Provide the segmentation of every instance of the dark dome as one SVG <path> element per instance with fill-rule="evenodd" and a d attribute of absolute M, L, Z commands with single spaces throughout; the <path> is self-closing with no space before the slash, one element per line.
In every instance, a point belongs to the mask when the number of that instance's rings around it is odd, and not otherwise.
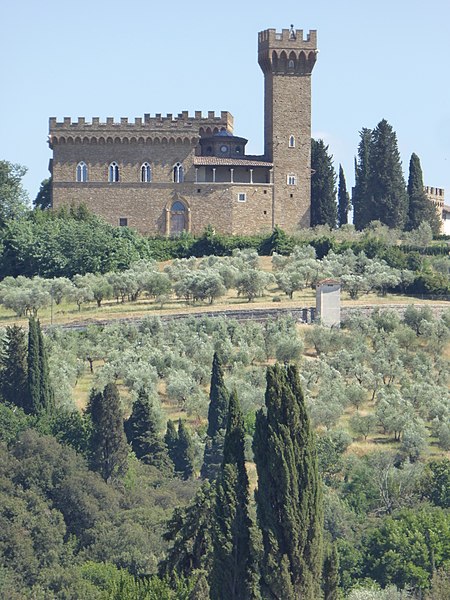
<path fill-rule="evenodd" d="M 222 130 L 216 133 L 215 133 L 213 137 L 235 137 L 233 134 L 225 130 Z"/>

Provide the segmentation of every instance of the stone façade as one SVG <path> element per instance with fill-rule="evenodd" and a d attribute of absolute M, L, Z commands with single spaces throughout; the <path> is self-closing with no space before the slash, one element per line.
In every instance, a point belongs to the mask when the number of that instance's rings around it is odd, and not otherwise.
<path fill-rule="evenodd" d="M 310 206 L 311 73 L 316 60 L 317 48 L 316 32 L 312 31 L 304 38 L 303 31 L 290 28 L 278 32 L 271 28 L 258 34 L 258 61 L 264 74 L 265 85 L 264 124 L 265 141 L 264 156 L 248 156 L 245 151 L 246 139 L 233 134 L 233 116 L 229 112 L 203 114 L 198 111 L 192 116 L 185 111 L 177 115 L 146 115 L 133 121 L 123 118 L 116 122 L 111 117 L 102 123 L 97 117 L 89 121 L 80 116 L 77 121 L 67 118 L 60 122 L 50 117 L 49 144 L 54 153 L 51 162 L 53 208 L 71 204 L 83 204 L 114 225 L 126 225 L 146 234 L 175 235 L 184 230 L 198 235 L 209 225 L 219 232 L 244 235 L 271 231 L 276 224 L 289 232 L 309 226 Z"/>

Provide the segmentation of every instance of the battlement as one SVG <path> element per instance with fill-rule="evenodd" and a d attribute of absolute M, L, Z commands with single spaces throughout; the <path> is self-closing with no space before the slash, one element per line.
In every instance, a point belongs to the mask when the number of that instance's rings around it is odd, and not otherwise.
<path fill-rule="evenodd" d="M 430 186 L 424 186 L 424 190 L 429 200 L 430 200 L 436 205 L 440 208 L 443 208 L 445 201 L 445 191 L 443 188 L 439 188 Z"/>
<path fill-rule="evenodd" d="M 190 115 L 188 111 L 183 111 L 176 116 L 169 114 L 162 116 L 162 114 L 156 114 L 152 117 L 149 113 L 144 114 L 144 117 L 136 117 L 133 122 L 126 117 L 116 120 L 112 117 L 107 117 L 105 121 L 100 121 L 100 117 L 93 117 L 91 121 L 87 121 L 85 117 L 78 117 L 78 120 L 73 121 L 71 117 L 64 117 L 63 121 L 57 121 L 57 117 L 50 117 L 49 122 L 50 133 L 63 130 L 80 130 L 87 131 L 115 129 L 157 131 L 163 129 L 194 129 L 202 127 L 213 127 L 227 130 L 233 133 L 234 120 L 232 115 L 227 111 L 221 111 L 220 115 L 216 115 L 214 111 L 208 111 L 207 116 L 203 116 L 202 111 L 195 111 L 194 116 Z"/>
<path fill-rule="evenodd" d="M 284 29 L 280 32 L 274 29 L 269 29 L 259 32 L 258 37 L 258 48 L 260 52 L 265 50 L 272 49 L 286 50 L 290 49 L 299 50 L 315 50 L 317 47 L 317 30 L 310 30 L 304 38 L 304 31 L 301 29 L 292 29 Z"/>

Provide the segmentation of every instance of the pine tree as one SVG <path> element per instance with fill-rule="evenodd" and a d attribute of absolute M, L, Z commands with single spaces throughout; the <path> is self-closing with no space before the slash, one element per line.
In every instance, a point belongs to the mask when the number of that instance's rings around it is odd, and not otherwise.
<path fill-rule="evenodd" d="M 360 133 L 360 141 L 358 147 L 358 155 L 355 161 L 355 184 L 352 195 L 352 202 L 354 211 L 353 216 L 353 222 L 356 228 L 360 230 L 364 228 L 374 219 L 372 202 L 369 191 L 370 167 L 370 162 L 372 138 L 372 131 L 367 128 L 363 128 Z"/>
<path fill-rule="evenodd" d="M 409 201 L 409 210 L 407 228 L 410 230 L 417 229 L 422 222 L 428 222 L 435 236 L 440 233 L 441 223 L 437 208 L 431 200 L 427 196 L 424 190 L 422 170 L 419 157 L 414 153 L 412 153 L 409 165 L 409 175 L 407 188 Z"/>
<path fill-rule="evenodd" d="M 347 190 L 345 177 L 342 165 L 340 165 L 339 170 L 338 197 L 338 221 L 339 227 L 348 223 L 348 214 L 350 207 L 350 199 Z"/>
<path fill-rule="evenodd" d="M 179 418 L 178 429 L 178 440 L 175 466 L 175 470 L 180 473 L 181 477 L 186 480 L 193 476 L 194 468 L 194 449 L 192 439 L 188 430 L 184 422 Z"/>
<path fill-rule="evenodd" d="M 157 416 L 150 399 L 145 390 L 141 389 L 136 400 L 133 405 L 132 412 L 125 424 L 125 432 L 128 440 L 136 457 L 145 463 L 154 466 L 160 470 L 166 472 L 173 472 L 173 464 L 168 454 L 167 444 L 160 438 L 158 424 Z"/>
<path fill-rule="evenodd" d="M 372 220 L 378 220 L 391 228 L 403 229 L 407 219 L 408 199 L 397 142 L 396 135 L 391 125 L 383 119 L 372 132 L 370 155 L 369 194 L 373 209 Z"/>
<path fill-rule="evenodd" d="M 260 410 L 257 415 L 253 447 L 258 476 L 258 487 L 256 495 L 258 523 L 262 532 L 264 556 L 261 568 L 261 583 L 263 593 L 273 598 L 315 600 L 321 596 L 323 509 L 315 446 L 296 367 L 276 365 L 267 369 L 267 385 L 265 399 L 267 414 Z"/>
<path fill-rule="evenodd" d="M 332 544 L 331 548 L 329 548 L 324 561 L 323 576 L 323 582 L 324 600 L 338 600 L 339 596 L 339 583 L 340 579 L 339 574 L 339 557 L 336 544 Z"/>
<path fill-rule="evenodd" d="M 16 325 L 11 327 L 7 326 L 2 355 L 0 358 L 0 370 L 1 392 L 3 400 L 22 408 L 26 413 L 30 412 L 28 388 L 27 365 L 27 350 L 24 330 Z"/>
<path fill-rule="evenodd" d="M 224 383 L 223 367 L 219 355 L 215 351 L 213 359 L 211 378 L 209 399 L 208 420 L 207 436 L 205 447 L 203 464 L 201 470 L 201 476 L 211 481 L 216 478 L 222 462 L 224 437 L 227 420 L 229 394 Z"/>
<path fill-rule="evenodd" d="M 332 156 L 328 154 L 328 146 L 325 146 L 323 140 L 317 140 L 311 139 L 311 168 L 312 172 L 311 183 L 311 226 L 327 224 L 332 228 L 336 228 L 337 216 L 336 193 L 336 176 L 332 161 Z"/>
<path fill-rule="evenodd" d="M 168 529 L 162 537 L 167 541 L 172 543 L 167 552 L 164 560 L 159 566 L 159 576 L 173 576 L 174 573 L 188 577 L 197 569 L 205 569 L 208 573 L 211 569 L 212 553 L 211 526 L 215 501 L 215 486 L 211 486 L 209 482 L 204 482 L 202 486 L 190 504 L 182 509 L 177 508 L 167 525 Z"/>
<path fill-rule="evenodd" d="M 218 600 L 245 600 L 256 597 L 255 573 L 250 540 L 251 521 L 248 514 L 249 494 L 248 489 L 249 483 L 245 463 L 245 438 L 243 417 L 236 394 L 234 391 L 230 396 L 227 428 L 225 437 L 223 463 L 216 484 L 216 496 L 213 531 L 213 563 L 210 584 L 212 597 Z"/>
<path fill-rule="evenodd" d="M 115 384 L 108 384 L 102 392 L 92 392 L 90 397 L 87 411 L 92 421 L 91 454 L 91 467 L 100 474 L 106 482 L 124 475 L 127 470 L 127 463 L 128 447 L 125 435 L 119 393 Z"/>

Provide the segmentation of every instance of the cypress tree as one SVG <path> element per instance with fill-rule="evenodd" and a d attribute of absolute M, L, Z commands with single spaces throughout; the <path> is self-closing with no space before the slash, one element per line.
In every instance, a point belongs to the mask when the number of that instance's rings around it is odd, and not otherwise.
<path fill-rule="evenodd" d="M 407 188 L 409 201 L 409 210 L 407 228 L 410 230 L 417 229 L 422 222 L 428 222 L 435 236 L 440 233 L 441 223 L 437 208 L 431 200 L 429 200 L 424 190 L 422 170 L 419 157 L 414 153 L 412 153 L 409 165 L 409 175 Z"/>
<path fill-rule="evenodd" d="M 40 403 L 41 399 L 41 392 L 40 388 L 41 384 L 40 363 L 39 337 L 36 320 L 33 317 L 29 319 L 28 344 L 27 368 L 28 376 L 28 412 L 31 414 L 37 414 L 42 411 Z"/>
<path fill-rule="evenodd" d="M 340 165 L 339 170 L 338 198 L 338 217 L 339 227 L 348 223 L 348 214 L 350 207 L 350 199 L 347 190 L 345 177 L 342 165 Z"/>
<path fill-rule="evenodd" d="M 339 557 L 336 544 L 332 544 L 331 548 L 329 548 L 324 562 L 323 577 L 323 582 L 324 600 L 338 600 L 339 596 L 339 583 L 340 579 L 339 574 Z"/>
<path fill-rule="evenodd" d="M 27 368 L 27 350 L 24 329 L 15 325 L 7 328 L 3 347 L 3 351 L 0 357 L 0 369 L 1 393 L 3 400 L 21 408 L 27 413 L 31 412 L 29 403 Z"/>
<path fill-rule="evenodd" d="M 178 429 L 178 439 L 176 455 L 175 470 L 180 474 L 182 478 L 186 480 L 193 476 L 194 468 L 194 449 L 191 436 L 184 422 L 179 418 Z"/>
<path fill-rule="evenodd" d="M 389 227 L 402 229 L 406 223 L 408 204 L 408 199 L 397 142 L 396 134 L 391 126 L 384 118 L 372 132 L 372 139 L 370 153 L 369 194 L 373 210 L 372 220 L 377 219 Z"/>
<path fill-rule="evenodd" d="M 225 437 L 223 463 L 217 480 L 213 532 L 213 563 L 210 584 L 212 597 L 218 600 L 245 600 L 256 597 L 255 580 L 250 536 L 251 522 L 248 513 L 249 496 L 248 487 L 249 483 L 245 465 L 245 438 L 243 418 L 236 393 L 234 391 L 230 396 L 227 428 Z"/>
<path fill-rule="evenodd" d="M 167 423 L 167 427 L 166 432 L 164 438 L 164 442 L 167 446 L 168 452 L 169 457 L 172 462 L 175 469 L 176 469 L 176 464 L 178 464 L 178 434 L 173 421 L 169 419 Z"/>
<path fill-rule="evenodd" d="M 203 464 L 201 470 L 201 476 L 211 481 L 217 477 L 222 461 L 224 437 L 227 421 L 227 417 L 229 394 L 224 382 L 223 366 L 219 356 L 216 351 L 213 358 L 209 398 L 208 420 L 207 437 L 205 445 Z"/>
<path fill-rule="evenodd" d="M 221 429 L 225 429 L 227 424 L 227 416 L 229 395 L 224 383 L 224 378 L 222 362 L 217 352 L 215 352 L 213 358 L 209 398 L 208 419 L 208 424 L 207 435 L 212 438 Z"/>
<path fill-rule="evenodd" d="M 311 139 L 311 168 L 312 172 L 311 181 L 311 226 L 327 224 L 332 228 L 336 228 L 337 217 L 336 194 L 336 176 L 332 161 L 332 156 L 328 154 L 328 146 L 325 146 L 323 140 L 317 140 Z"/>
<path fill-rule="evenodd" d="M 136 457 L 145 463 L 154 466 L 162 471 L 168 472 L 173 471 L 173 464 L 168 454 L 167 444 L 160 438 L 158 424 L 158 419 L 150 399 L 145 390 L 141 389 L 136 400 L 133 405 L 132 412 L 125 424 L 125 432 L 128 440 Z"/>
<path fill-rule="evenodd" d="M 92 391 L 87 411 L 91 418 L 92 422 L 91 451 L 91 467 L 100 474 L 106 482 L 124 475 L 127 470 L 127 462 L 128 448 L 124 430 L 123 418 L 118 390 L 116 384 L 108 384 L 101 393 Z"/>
<path fill-rule="evenodd" d="M 258 487 L 256 495 L 258 523 L 262 532 L 264 556 L 261 568 L 261 583 L 263 594 L 273 598 L 315 600 L 321 597 L 322 547 L 323 514 L 321 492 L 313 434 L 310 426 L 296 366 L 283 367 L 276 365 L 267 369 L 267 385 L 265 399 L 267 414 L 260 410 L 257 415 L 253 447 L 258 476 Z"/>
<path fill-rule="evenodd" d="M 356 228 L 360 230 L 366 227 L 370 221 L 374 220 L 372 203 L 369 191 L 370 167 L 370 162 L 372 138 L 372 131 L 367 128 L 363 128 L 360 133 L 360 141 L 358 147 L 358 155 L 355 161 L 355 184 L 352 195 L 352 202 L 354 211 L 353 216 L 353 222 Z"/>
<path fill-rule="evenodd" d="M 50 413 L 54 407 L 54 392 L 50 380 L 47 354 L 44 342 L 39 320 L 37 322 L 37 332 L 39 348 L 39 372 L 40 376 L 39 393 L 39 405 L 44 412 Z"/>

